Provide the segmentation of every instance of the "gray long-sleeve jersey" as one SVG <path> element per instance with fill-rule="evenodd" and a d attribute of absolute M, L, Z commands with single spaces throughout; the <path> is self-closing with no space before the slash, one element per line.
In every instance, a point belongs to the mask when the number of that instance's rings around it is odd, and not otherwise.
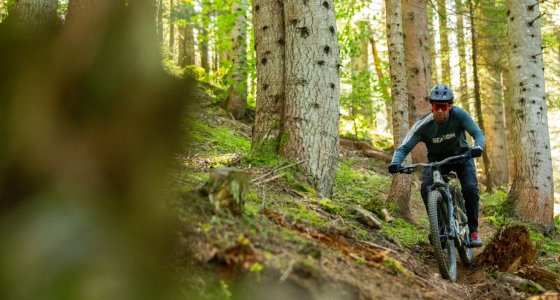
<path fill-rule="evenodd" d="M 402 143 L 395 152 L 392 160 L 392 164 L 401 164 L 410 151 L 420 142 L 425 142 L 428 152 L 428 159 L 430 162 L 444 159 L 450 156 L 458 155 L 465 152 L 470 148 L 466 139 L 465 131 L 469 133 L 474 139 L 474 146 L 479 146 L 484 150 L 485 142 L 485 137 L 483 132 L 466 111 L 458 107 L 453 106 L 450 110 L 448 119 L 444 123 L 438 124 L 435 120 L 431 112 L 418 119 L 408 132 Z"/>

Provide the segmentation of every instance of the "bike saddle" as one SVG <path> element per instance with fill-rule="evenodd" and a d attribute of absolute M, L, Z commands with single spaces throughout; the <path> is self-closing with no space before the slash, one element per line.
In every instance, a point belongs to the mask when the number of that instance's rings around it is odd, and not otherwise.
<path fill-rule="evenodd" d="M 451 172 L 447 174 L 442 176 L 445 182 L 449 182 L 452 178 L 453 179 L 457 178 L 457 176 L 455 172 Z"/>

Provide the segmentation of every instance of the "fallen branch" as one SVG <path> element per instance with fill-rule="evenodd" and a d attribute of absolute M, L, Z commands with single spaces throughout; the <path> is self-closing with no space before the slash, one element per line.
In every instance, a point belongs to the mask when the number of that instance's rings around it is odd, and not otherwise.
<path fill-rule="evenodd" d="M 384 247 L 380 245 L 376 244 L 367 241 L 363 241 L 361 242 L 369 246 L 380 249 L 387 251 L 390 253 L 393 253 L 397 255 L 399 254 L 395 251 L 389 248 Z"/>
<path fill-rule="evenodd" d="M 295 165 L 298 165 L 309 160 L 310 159 L 305 159 L 279 168 L 274 168 L 269 172 L 259 177 L 253 179 L 251 182 L 252 183 L 258 182 L 258 181 L 271 175 L 279 171 L 286 169 Z"/>
<path fill-rule="evenodd" d="M 279 278 L 279 282 L 284 282 L 288 277 L 291 273 L 293 269 L 294 263 L 295 265 L 295 260 L 291 259 L 288 266 L 282 273 L 282 275 L 280 279 Z"/>
<path fill-rule="evenodd" d="M 256 186 L 269 182 L 282 177 L 285 175 L 283 174 L 279 174 L 277 175 L 276 175 L 272 177 L 259 182 L 254 182 L 253 184 Z"/>

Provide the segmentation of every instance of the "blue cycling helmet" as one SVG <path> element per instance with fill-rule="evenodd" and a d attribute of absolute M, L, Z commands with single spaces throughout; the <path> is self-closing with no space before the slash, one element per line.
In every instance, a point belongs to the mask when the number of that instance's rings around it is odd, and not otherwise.
<path fill-rule="evenodd" d="M 448 85 L 442 84 L 437 84 L 432 88 L 429 99 L 430 99 L 430 102 L 441 102 L 452 103 L 454 99 L 454 95 L 452 90 Z"/>

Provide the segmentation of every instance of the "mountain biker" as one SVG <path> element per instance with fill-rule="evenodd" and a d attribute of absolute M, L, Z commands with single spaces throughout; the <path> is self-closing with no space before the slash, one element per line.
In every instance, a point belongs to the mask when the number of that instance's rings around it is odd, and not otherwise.
<path fill-rule="evenodd" d="M 425 142 L 428 152 L 428 158 L 430 162 L 439 161 L 451 156 L 458 155 L 469 151 L 472 157 L 480 157 L 485 145 L 485 137 L 483 132 L 466 111 L 458 107 L 453 106 L 454 94 L 450 87 L 444 84 L 437 84 L 432 89 L 430 95 L 430 102 L 432 106 L 432 112 L 420 117 L 409 130 L 401 145 L 396 150 L 388 169 L 389 173 L 397 173 L 401 168 L 401 163 L 418 142 Z M 482 241 L 478 235 L 478 221 L 479 193 L 474 162 L 472 158 L 463 162 L 444 165 L 440 169 L 443 175 L 452 171 L 456 173 L 460 181 L 464 199 L 470 234 L 470 247 L 482 247 Z M 421 195 L 425 205 L 427 204 L 428 192 L 428 186 L 432 185 L 431 169 L 424 169 L 423 180 L 421 187 Z M 465 130 L 474 138 L 474 147 L 470 148 L 466 139 Z"/>

